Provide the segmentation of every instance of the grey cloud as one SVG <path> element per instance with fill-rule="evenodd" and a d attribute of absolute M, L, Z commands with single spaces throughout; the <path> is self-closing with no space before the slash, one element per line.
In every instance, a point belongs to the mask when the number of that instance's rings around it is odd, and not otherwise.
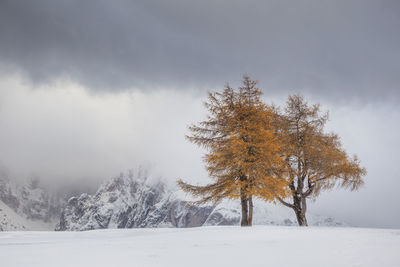
<path fill-rule="evenodd" d="M 40 0 L 36 1 L 4 0 L 0 2 L 0 63 L 26 73 L 34 82 L 43 83 L 60 76 L 67 76 L 95 90 L 119 90 L 131 87 L 151 88 L 162 87 L 210 89 L 227 81 L 237 81 L 243 73 L 248 73 L 262 81 L 262 85 L 273 93 L 298 90 L 338 100 L 356 97 L 362 100 L 371 101 L 391 99 L 398 102 L 400 98 L 400 34 L 400 5 L 398 1 L 255 1 L 207 1 L 127 1 L 123 0 L 82 1 Z"/>

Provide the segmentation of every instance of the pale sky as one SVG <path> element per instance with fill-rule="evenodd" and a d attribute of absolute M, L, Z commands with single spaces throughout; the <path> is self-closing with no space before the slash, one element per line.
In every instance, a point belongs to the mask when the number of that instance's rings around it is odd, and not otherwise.
<path fill-rule="evenodd" d="M 46 0 L 32 1 L 4 1 L 0 2 L 0 167 L 18 177 L 26 177 L 33 174 L 55 182 L 63 180 L 101 180 L 138 165 L 150 166 L 154 173 L 171 181 L 180 178 L 197 183 L 206 183 L 208 179 L 201 159 L 203 151 L 184 139 L 188 124 L 200 121 L 206 117 L 202 104 L 207 90 L 220 90 L 227 81 L 236 86 L 245 72 L 259 81 L 266 101 L 282 104 L 289 93 L 300 92 L 311 102 L 319 102 L 331 113 L 327 128 L 339 134 L 347 151 L 351 154 L 356 153 L 368 171 L 365 185 L 358 193 L 339 190 L 324 193 L 310 208 L 312 212 L 331 215 L 357 226 L 400 228 L 400 194 L 396 191 L 400 184 L 400 168 L 398 163 L 400 107 L 400 1 L 373 1 L 208 1 L 62 1 Z"/>

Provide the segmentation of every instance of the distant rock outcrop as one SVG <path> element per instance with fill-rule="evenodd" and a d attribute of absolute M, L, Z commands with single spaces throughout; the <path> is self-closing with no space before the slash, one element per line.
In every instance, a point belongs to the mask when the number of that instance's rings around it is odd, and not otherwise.
<path fill-rule="evenodd" d="M 0 199 L 0 231 L 13 231 L 30 230 L 29 224 L 28 221 L 14 211 L 9 207 L 2 201 Z"/>
<path fill-rule="evenodd" d="M 194 227 L 206 225 L 238 225 L 240 220 L 240 207 L 238 201 L 226 201 L 214 206 L 194 206 L 188 204 L 162 182 L 148 182 L 145 174 L 140 173 L 135 176 L 131 173 L 117 177 L 103 184 L 94 195 L 83 194 L 78 197 L 71 197 L 61 215 L 60 221 L 55 230 L 62 231 L 68 230 L 77 231 L 108 228 L 132 228 L 155 227 Z M 291 225 L 297 225 L 294 215 L 285 207 L 269 204 L 258 201 L 254 211 L 254 224 Z M 345 225 L 336 221 L 331 218 L 309 215 L 310 225 Z"/>
<path fill-rule="evenodd" d="M 16 214 L 10 214 L 7 217 L 5 213 L 2 217 L 17 218 L 16 213 L 24 222 L 24 226 L 28 222 L 32 221 L 41 228 L 40 223 L 45 227 L 45 226 L 53 221 L 58 220 L 65 202 L 63 198 L 54 194 L 39 184 L 38 180 L 32 179 L 27 183 L 20 182 L 4 177 L 0 177 L 0 200 L 5 208 L 3 208 L 3 213 L 6 208 L 9 214 L 11 212 Z M 20 225 L 20 222 L 15 222 L 16 225 Z M 25 230 L 25 226 L 20 228 Z M 21 221 L 18 217 L 17 221 Z"/>
<path fill-rule="evenodd" d="M 134 178 L 132 174 L 126 176 L 122 174 L 118 177 L 113 179 L 102 185 L 94 195 L 83 194 L 78 197 L 71 197 L 61 215 L 60 221 L 55 230 L 86 230 L 108 228 L 169 227 L 183 227 L 200 226 L 204 224 L 213 209 L 213 206 L 199 207 L 186 205 L 182 200 L 177 199 L 171 191 L 166 189 L 166 185 L 160 182 L 154 183 L 148 183 L 146 177 L 140 176 Z"/>
<path fill-rule="evenodd" d="M 72 191 L 68 188 L 62 188 L 62 193 L 43 186 L 36 179 L 24 184 L 5 177 L 0 177 L 0 231 L 19 230 L 50 230 L 55 228 L 59 231 L 77 231 L 108 228 L 178 227 L 192 227 L 218 225 L 236 225 L 240 224 L 241 211 L 239 201 L 224 201 L 218 205 L 196 206 L 186 203 L 180 191 L 171 188 L 161 181 L 149 181 L 148 176 L 145 172 L 140 171 L 135 175 L 131 172 L 123 174 L 104 183 L 93 194 L 81 193 L 91 191 L 80 188 L 71 187 Z M 280 205 L 275 205 L 255 200 L 253 224 L 266 225 L 297 225 L 294 213 L 289 209 Z M 320 226 L 342 226 L 346 224 L 329 217 L 308 214 L 309 225 Z M 78 194 L 67 201 L 68 196 Z"/>

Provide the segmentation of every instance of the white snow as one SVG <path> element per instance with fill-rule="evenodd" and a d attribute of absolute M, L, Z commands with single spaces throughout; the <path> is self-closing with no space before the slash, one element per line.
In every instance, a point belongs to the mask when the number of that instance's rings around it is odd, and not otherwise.
<path fill-rule="evenodd" d="M 295 214 L 292 209 L 286 207 L 279 203 L 274 204 L 263 201 L 259 199 L 253 199 L 254 204 L 253 225 L 297 225 Z M 239 224 L 241 216 L 241 208 L 239 200 L 224 200 L 214 209 L 213 213 L 218 212 L 225 218 L 232 219 L 236 218 Z M 346 223 L 335 219 L 331 217 L 312 213 L 308 213 L 307 218 L 308 224 L 312 226 L 337 226 L 342 227 L 347 225 Z M 204 225 L 207 226 L 211 226 L 207 220 Z"/>
<path fill-rule="evenodd" d="M 50 230 L 54 229 L 55 222 L 53 221 L 47 223 L 40 221 L 29 220 L 25 218 L 18 214 L 4 203 L 4 202 L 0 200 L 0 228 L 4 231 L 15 231 L 36 230 L 40 231 L 45 230 Z"/>
<path fill-rule="evenodd" d="M 312 227 L 306 228 L 278 226 L 258 226 L 243 228 L 236 226 L 214 226 L 212 227 L 186 228 L 163 228 L 98 230 L 83 232 L 0 232 L 0 266 L 5 267 L 33 267 L 94 266 L 99 267 L 138 266 L 203 266 L 297 266 L 317 267 L 326 266 L 400 266 L 400 230 L 327 227 Z"/>
<path fill-rule="evenodd" d="M 22 217 L 10 208 L 2 201 L 0 199 L 0 228 L 4 231 L 29 230 L 28 221 L 24 218 Z"/>

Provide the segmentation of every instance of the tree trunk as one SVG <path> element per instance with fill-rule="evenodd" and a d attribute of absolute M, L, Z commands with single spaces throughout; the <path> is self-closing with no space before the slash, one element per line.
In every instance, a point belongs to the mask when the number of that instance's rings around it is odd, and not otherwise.
<path fill-rule="evenodd" d="M 246 195 L 243 193 L 241 193 L 241 203 L 242 213 L 241 226 L 247 226 L 248 224 L 248 203 Z"/>
<path fill-rule="evenodd" d="M 249 196 L 248 199 L 249 210 L 248 213 L 248 226 L 252 226 L 253 212 L 253 205 L 252 196 Z"/>
<path fill-rule="evenodd" d="M 304 196 L 300 196 L 294 195 L 293 197 L 294 203 L 293 201 L 294 209 L 298 223 L 299 226 L 308 226 L 307 220 L 306 217 L 306 199 Z"/>
<path fill-rule="evenodd" d="M 305 215 L 301 210 L 297 210 L 295 209 L 296 216 L 298 223 L 299 226 L 308 226 L 307 220 Z"/>

